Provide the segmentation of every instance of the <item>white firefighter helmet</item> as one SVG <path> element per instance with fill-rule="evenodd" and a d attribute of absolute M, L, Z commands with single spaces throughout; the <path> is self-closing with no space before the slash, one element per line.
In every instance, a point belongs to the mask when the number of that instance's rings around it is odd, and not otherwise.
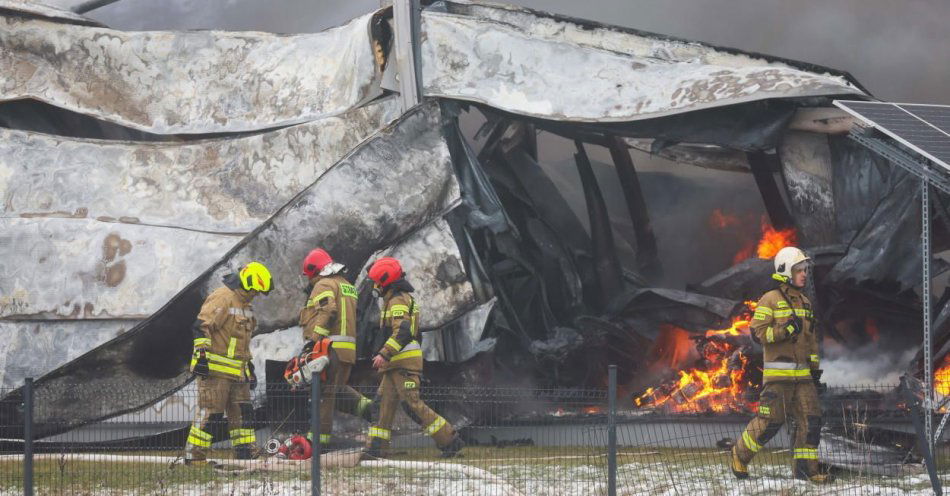
<path fill-rule="evenodd" d="M 780 250 L 774 258 L 775 273 L 773 274 L 773 278 L 782 282 L 789 282 L 792 275 L 792 269 L 797 265 L 811 260 L 801 249 L 794 247 L 785 247 Z"/>

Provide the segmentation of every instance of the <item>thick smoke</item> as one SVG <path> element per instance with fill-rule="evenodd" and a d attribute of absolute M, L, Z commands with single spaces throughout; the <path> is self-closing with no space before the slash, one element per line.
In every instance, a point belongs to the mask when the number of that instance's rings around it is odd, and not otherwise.
<path fill-rule="evenodd" d="M 907 372 L 914 357 L 918 350 L 914 348 L 901 351 L 883 351 L 875 342 L 856 349 L 847 349 L 834 341 L 826 341 L 825 349 L 826 355 L 822 362 L 823 375 L 821 379 L 830 386 L 840 386 L 852 388 L 861 385 L 897 385 L 901 376 Z"/>

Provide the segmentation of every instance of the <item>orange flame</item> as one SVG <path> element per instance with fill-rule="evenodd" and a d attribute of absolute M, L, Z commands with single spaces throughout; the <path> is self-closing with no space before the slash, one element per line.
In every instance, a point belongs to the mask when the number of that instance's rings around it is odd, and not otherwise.
<path fill-rule="evenodd" d="M 689 332 L 685 330 L 669 324 L 664 324 L 660 326 L 660 332 L 651 351 L 650 355 L 654 357 L 651 364 L 650 368 L 654 370 L 658 368 L 678 368 L 682 366 L 689 360 L 692 347 L 692 343 Z"/>
<path fill-rule="evenodd" d="M 940 366 L 934 373 L 934 387 L 936 392 L 944 396 L 950 396 L 950 355 L 945 355 Z"/>
<path fill-rule="evenodd" d="M 797 232 L 792 228 L 781 230 L 775 230 L 764 215 L 760 222 L 761 236 L 757 242 L 749 241 L 735 254 L 733 261 L 734 265 L 749 258 L 754 254 L 761 259 L 768 259 L 772 258 L 783 248 L 789 246 L 793 246 L 797 244 Z"/>
<path fill-rule="evenodd" d="M 797 236 L 796 231 L 792 228 L 781 230 L 776 230 L 762 218 L 762 236 L 757 247 L 756 251 L 758 258 L 765 259 L 773 258 L 782 248 L 795 245 L 797 241 Z"/>
<path fill-rule="evenodd" d="M 743 314 L 733 319 L 730 327 L 723 329 L 714 329 L 706 331 L 706 339 L 700 348 L 705 365 L 679 371 L 675 383 L 648 388 L 644 393 L 634 399 L 634 404 L 638 407 L 646 406 L 659 407 L 665 406 L 674 412 L 685 413 L 740 411 L 753 411 L 755 406 L 744 399 L 744 390 L 751 385 L 751 381 L 745 376 L 749 360 L 736 345 L 724 339 L 719 339 L 715 336 L 736 336 L 749 333 L 749 319 L 756 305 L 754 301 L 745 302 L 747 309 Z"/>

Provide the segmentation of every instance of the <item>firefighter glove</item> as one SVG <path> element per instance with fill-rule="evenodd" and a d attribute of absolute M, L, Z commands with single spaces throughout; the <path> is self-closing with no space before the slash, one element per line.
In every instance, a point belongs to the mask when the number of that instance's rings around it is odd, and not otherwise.
<path fill-rule="evenodd" d="M 256 388 L 258 381 L 255 371 L 254 363 L 248 360 L 248 376 L 249 386 L 252 391 Z"/>
<path fill-rule="evenodd" d="M 208 360 L 204 350 L 195 350 L 195 356 L 196 360 L 192 371 L 195 375 L 205 377 L 210 375 L 210 370 Z"/>
<path fill-rule="evenodd" d="M 796 338 L 802 331 L 802 325 L 797 319 L 793 319 L 786 324 L 786 330 L 788 334 L 789 338 Z"/>

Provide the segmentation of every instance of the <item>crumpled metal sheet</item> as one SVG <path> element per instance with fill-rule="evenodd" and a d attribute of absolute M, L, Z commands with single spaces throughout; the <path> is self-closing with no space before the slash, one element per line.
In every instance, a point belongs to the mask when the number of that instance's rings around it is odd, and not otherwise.
<path fill-rule="evenodd" d="M 834 166 L 826 134 L 798 131 L 789 131 L 785 135 L 778 149 L 781 162 L 785 186 L 792 212 L 798 228 L 799 242 L 805 246 L 812 246 L 832 244 L 838 241 L 835 214 L 833 183 Z"/>
<path fill-rule="evenodd" d="M 688 330 L 705 331 L 716 325 L 724 323 L 732 316 L 741 305 L 739 302 L 690 292 L 661 288 L 643 288 L 629 291 L 612 300 L 610 312 L 613 316 L 657 323 L 669 323 Z"/>
<path fill-rule="evenodd" d="M 12 16 L 0 16 L 0 101 L 30 98 L 139 130 L 160 134 L 194 134 L 247 131 L 290 125 L 339 114 L 379 94 L 378 85 L 379 76 L 371 46 L 370 29 L 371 12 L 344 25 L 317 34 L 281 35 L 253 32 L 234 33 L 215 31 L 165 32 L 127 32 Z"/>
<path fill-rule="evenodd" d="M 910 473 L 925 474 L 925 469 L 921 463 L 908 463 L 908 452 L 914 447 L 908 446 L 904 449 L 896 449 L 892 447 L 878 445 L 871 442 L 858 442 L 839 435 L 823 432 L 819 446 L 819 459 L 824 464 L 864 475 L 870 474 L 888 477 L 904 476 Z"/>
<path fill-rule="evenodd" d="M 713 145 L 691 144 L 687 143 L 664 146 L 654 152 L 655 139 L 625 138 L 625 142 L 632 148 L 644 153 L 648 153 L 677 163 L 716 170 L 747 173 L 751 172 L 745 153 L 737 150 L 725 148 Z"/>
<path fill-rule="evenodd" d="M 483 352 L 491 351 L 497 343 L 497 338 L 482 338 L 490 316 L 496 302 L 494 298 L 475 308 L 458 319 L 437 331 L 422 333 L 422 347 L 425 360 L 449 363 L 459 363 L 464 362 Z"/>
<path fill-rule="evenodd" d="M 14 321 L 0 320 L 0 342 L 5 343 L 0 348 L 0 388 L 13 388 L 22 386 L 26 377 L 38 377 L 56 368 L 64 365 L 88 351 L 120 335 L 138 324 L 137 320 L 116 320 L 90 320 Z"/>
<path fill-rule="evenodd" d="M 400 111 L 396 98 L 387 98 L 340 115 L 277 130 L 238 138 L 214 139 L 183 143 L 147 143 L 73 139 L 0 128 L 0 194 L 0 216 L 29 218 L 66 216 L 174 227 L 211 232 L 248 233 L 373 133 L 398 118 Z"/>
<path fill-rule="evenodd" d="M 0 278 L 0 319 L 18 318 L 73 319 L 144 318 L 160 308 L 171 297 L 200 275 L 224 253 L 241 240 L 241 236 L 234 236 L 130 224 L 101 222 L 89 219 L 49 218 L 0 218 L 0 247 L 3 247 L 0 268 L 5 277 Z"/>
<path fill-rule="evenodd" d="M 914 287 L 920 283 L 922 261 L 919 244 L 908 240 L 920 239 L 920 184 L 918 179 L 909 173 L 895 167 L 891 173 L 891 188 L 877 206 L 869 220 L 857 234 L 848 248 L 848 252 L 833 268 L 826 278 L 826 282 L 842 286 L 853 285 L 862 286 L 886 293 L 896 294 Z"/>
<path fill-rule="evenodd" d="M 401 262 L 407 279 L 415 289 L 413 294 L 421 313 L 418 327 L 425 331 L 437 329 L 462 316 L 476 305 L 474 292 L 463 265 L 459 248 L 448 223 L 440 218 L 419 229 L 402 242 L 372 255 L 360 271 L 356 285 L 361 293 L 372 292 L 372 287 L 366 273 L 369 264 L 381 257 L 394 257 Z"/>
<path fill-rule="evenodd" d="M 543 18 L 515 8 L 483 7 L 464 15 L 428 10 L 422 12 L 421 35 L 422 84 L 424 95 L 474 101 L 517 114 L 545 119 L 581 122 L 619 122 L 639 120 L 740 103 L 775 98 L 865 94 L 843 76 L 811 72 L 780 63 L 715 49 L 703 45 L 650 37 L 606 27 L 583 27 L 561 19 Z"/>
<path fill-rule="evenodd" d="M 829 136 L 828 141 L 834 165 L 833 179 L 832 183 L 835 203 L 836 224 L 839 235 L 838 242 L 849 243 L 870 218 L 878 204 L 889 189 L 890 174 L 893 166 L 876 154 L 857 143 L 846 136 Z"/>
<path fill-rule="evenodd" d="M 395 124 L 376 134 L 317 180 L 172 299 L 163 308 L 130 331 L 37 380 L 37 392 L 57 400 L 47 402 L 37 414 L 38 435 L 123 413 L 154 403 L 174 392 L 190 380 L 186 365 L 192 345 L 191 326 L 206 294 L 219 285 L 221 277 L 251 260 L 261 260 L 271 268 L 275 280 L 272 293 L 253 302 L 262 332 L 288 327 L 296 321 L 304 289 L 298 276 L 299 262 L 313 246 L 323 246 L 348 268 L 361 267 L 373 252 L 400 241 L 421 226 L 433 221 L 458 205 L 460 193 L 441 128 L 438 106 L 430 102 L 406 114 Z M 128 394 L 103 400 L 93 393 L 106 387 L 120 387 Z M 0 411 L 3 419 L 18 419 L 20 414 L 14 411 Z"/>
<path fill-rule="evenodd" d="M 0 0 L 0 15 L 19 14 L 31 16 L 36 16 L 58 21 L 89 26 L 101 26 L 103 25 L 91 19 L 67 10 L 57 8 L 33 1 L 19 0 Z"/>

